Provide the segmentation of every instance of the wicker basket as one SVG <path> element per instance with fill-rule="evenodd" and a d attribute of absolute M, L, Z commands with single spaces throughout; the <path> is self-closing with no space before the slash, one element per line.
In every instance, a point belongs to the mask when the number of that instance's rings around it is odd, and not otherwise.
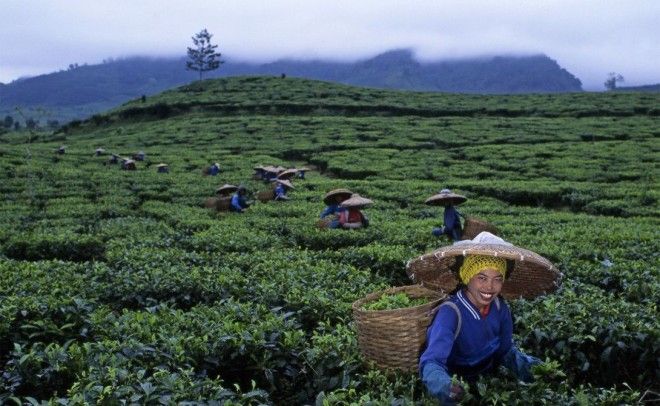
<path fill-rule="evenodd" d="M 231 197 L 227 197 L 223 196 L 224 197 L 213 197 L 207 198 L 204 202 L 204 207 L 212 210 L 219 211 L 229 211 L 231 206 Z"/>
<path fill-rule="evenodd" d="M 486 231 L 491 233 L 495 235 L 499 235 L 497 228 L 493 225 L 485 221 L 472 217 L 468 217 L 465 221 L 465 226 L 461 238 L 464 240 L 472 239 L 476 237 L 480 232 Z"/>
<path fill-rule="evenodd" d="M 445 293 L 431 290 L 418 285 L 409 285 L 372 293 L 353 303 L 352 307 L 357 329 L 359 347 L 365 360 L 374 363 L 379 369 L 397 369 L 405 371 L 415 371 L 418 367 L 420 352 L 426 340 L 427 328 L 431 323 L 440 303 L 447 297 Z M 429 298 L 429 303 L 413 307 L 389 310 L 363 310 L 364 305 L 377 300 L 384 294 L 395 294 L 401 292 L 405 293 L 412 298 Z"/>
<path fill-rule="evenodd" d="M 219 211 L 229 211 L 231 207 L 231 199 L 233 199 L 229 196 L 224 196 L 222 197 L 218 197 L 217 200 L 217 204 L 216 209 Z"/>
<path fill-rule="evenodd" d="M 203 204 L 205 208 L 217 210 L 218 198 L 214 197 L 210 197 L 205 200 Z"/>
<path fill-rule="evenodd" d="M 258 192 L 256 197 L 260 202 L 264 203 L 274 199 L 274 190 L 268 190 L 264 191 Z"/>

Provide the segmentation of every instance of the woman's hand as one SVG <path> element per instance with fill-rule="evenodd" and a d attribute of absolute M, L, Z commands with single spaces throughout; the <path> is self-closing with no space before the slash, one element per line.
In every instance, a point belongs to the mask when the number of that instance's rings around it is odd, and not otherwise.
<path fill-rule="evenodd" d="M 460 384 L 452 384 L 450 388 L 449 398 L 453 401 L 458 402 L 460 402 L 463 397 L 464 397 L 465 393 L 464 389 L 463 388 Z"/>

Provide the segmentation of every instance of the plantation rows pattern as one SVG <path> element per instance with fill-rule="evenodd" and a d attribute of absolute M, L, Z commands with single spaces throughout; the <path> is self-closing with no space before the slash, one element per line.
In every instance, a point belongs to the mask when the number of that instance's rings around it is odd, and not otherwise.
<path fill-rule="evenodd" d="M 373 291 L 407 284 L 405 261 L 449 242 L 432 236 L 430 230 L 441 223 L 441 213 L 422 202 L 445 186 L 469 197 L 460 212 L 494 222 L 505 239 L 547 257 L 564 273 L 564 285 L 552 296 L 512 302 L 517 342 L 528 352 L 548 360 L 538 380 L 524 388 L 505 375 L 485 377 L 470 389 L 465 403 L 524 404 L 632 404 L 647 390 L 658 391 L 660 328 L 657 315 L 660 292 L 658 245 L 658 94 L 595 94 L 508 96 L 464 96 L 378 91 L 303 80 L 259 77 L 204 81 L 173 90 L 47 134 L 12 133 L 0 136 L 0 402 L 82 404 L 209 402 L 210 398 L 221 404 L 351 404 L 433 404 L 415 374 L 380 372 L 362 364 L 350 310 L 351 303 Z M 242 214 L 210 212 L 201 205 L 222 183 L 243 184 L 253 193 L 269 186 L 250 179 L 256 164 L 314 167 L 304 180 L 296 180 L 288 202 L 257 203 Z M 367 211 L 372 224 L 365 230 L 319 230 L 315 226 L 325 192 L 343 186 L 376 201 Z M 135 172 L 123 171 L 92 153 L 99 147 L 126 157 L 142 149 L 148 155 Z M 201 177 L 201 170 L 213 161 L 222 164 L 219 176 Z M 159 162 L 168 163 L 170 174 L 155 173 Z M 64 155 L 52 153 L 61 144 L 68 145 Z"/>

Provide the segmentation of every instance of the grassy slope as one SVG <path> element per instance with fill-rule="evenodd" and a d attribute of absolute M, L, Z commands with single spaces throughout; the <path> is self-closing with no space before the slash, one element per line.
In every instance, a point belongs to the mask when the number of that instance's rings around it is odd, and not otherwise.
<path fill-rule="evenodd" d="M 658 199 L 658 94 L 588 94 L 508 96 L 464 96 L 367 90 L 297 79 L 234 78 L 201 82 L 126 105 L 25 145 L 23 134 L 5 135 L 0 146 L 3 201 L 0 234 L 4 298 L 0 343 L 19 343 L 33 359 L 39 359 L 40 342 L 60 344 L 74 338 L 73 348 L 60 349 L 69 370 L 22 382 L 13 393 L 48 398 L 56 391 L 98 400 L 99 396 L 83 386 L 108 385 L 109 372 L 79 373 L 87 368 L 101 371 L 108 365 L 127 371 L 127 391 L 148 380 L 162 393 L 167 392 L 157 369 L 191 368 L 190 378 L 204 390 L 178 389 L 179 399 L 217 397 L 213 389 L 239 383 L 245 392 L 253 379 L 268 401 L 311 401 L 322 391 L 336 401 L 368 398 L 386 402 L 394 398 L 424 400 L 418 383 L 409 384 L 410 374 L 392 378 L 370 374 L 359 365 L 354 333 L 347 329 L 350 302 L 382 286 L 406 284 L 404 261 L 441 244 L 429 232 L 439 221 L 436 210 L 422 205 L 425 198 L 446 186 L 470 197 L 461 212 L 495 222 L 506 239 L 550 258 L 565 273 L 564 287 L 555 295 L 533 302 L 515 301 L 517 339 L 534 354 L 558 360 L 568 380 L 562 380 L 557 370 L 527 392 L 534 399 L 564 403 L 584 392 L 592 401 L 636 395 L 628 390 L 578 389 L 577 383 L 605 387 L 625 381 L 641 392 L 657 379 L 657 304 L 660 300 L 657 253 Z M 209 213 L 199 205 L 220 183 L 245 183 L 253 192 L 267 187 L 250 179 L 254 164 L 312 165 L 316 168 L 283 205 L 258 204 L 243 216 Z M 346 186 L 377 202 L 369 211 L 373 226 L 359 232 L 319 231 L 313 227 L 325 191 Z M 125 156 L 142 149 L 148 157 L 136 173 L 127 173 L 91 155 L 98 146 Z M 160 355 L 137 357 L 137 361 L 101 360 L 95 355 L 112 348 L 155 348 Z M 495 393 L 516 398 L 515 388 L 487 380 L 487 393 L 471 392 L 485 401 Z M 0 359 L 15 376 L 35 375 L 12 365 L 23 353 L 5 351 Z M 200 176 L 202 168 L 217 160 L 223 171 L 217 178 Z M 203 327 L 186 324 L 211 316 L 217 325 Z M 155 174 L 154 163 L 168 162 L 171 174 Z M 62 143 L 68 145 L 67 154 L 56 157 L 51 150 Z M 144 317 L 153 317 L 153 332 L 144 331 Z M 43 319 L 53 320 L 54 327 L 31 327 Z M 36 361 L 28 366 L 41 370 L 52 364 Z M 82 310 L 69 301 L 75 296 L 86 303 Z M 61 326 L 73 318 L 71 332 Z M 233 337 L 220 345 L 216 336 Z M 203 381 L 220 377 L 225 383 Z M 65 304 L 76 309 L 59 312 Z M 145 311 L 160 303 L 161 310 Z M 244 329 L 257 335 L 247 339 Z"/>

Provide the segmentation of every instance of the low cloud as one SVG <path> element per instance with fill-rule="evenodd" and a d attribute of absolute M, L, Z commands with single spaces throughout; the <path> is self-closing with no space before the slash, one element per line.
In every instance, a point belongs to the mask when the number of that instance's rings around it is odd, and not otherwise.
<path fill-rule="evenodd" d="M 608 72 L 615 71 L 625 75 L 627 85 L 660 83 L 660 32 L 657 21 L 660 16 L 660 1 L 632 0 L 624 3 L 605 0 L 524 2 L 501 0 L 497 2 L 457 1 L 394 1 L 390 0 L 336 1 L 232 1 L 200 0 L 192 3 L 171 0 L 115 1 L 94 1 L 70 0 L 62 3 L 43 0 L 9 0 L 3 7 L 4 22 L 0 27 L 0 81 L 7 82 L 24 75 L 32 75 L 66 68 L 71 63 L 97 63 L 107 58 L 130 55 L 183 56 L 192 36 L 202 28 L 208 28 L 223 54 L 234 59 L 262 62 L 283 58 L 320 59 L 347 61 L 363 59 L 393 48 L 411 48 L 420 60 L 426 61 L 500 54 L 546 54 L 583 81 L 585 89 L 601 89 Z"/>

